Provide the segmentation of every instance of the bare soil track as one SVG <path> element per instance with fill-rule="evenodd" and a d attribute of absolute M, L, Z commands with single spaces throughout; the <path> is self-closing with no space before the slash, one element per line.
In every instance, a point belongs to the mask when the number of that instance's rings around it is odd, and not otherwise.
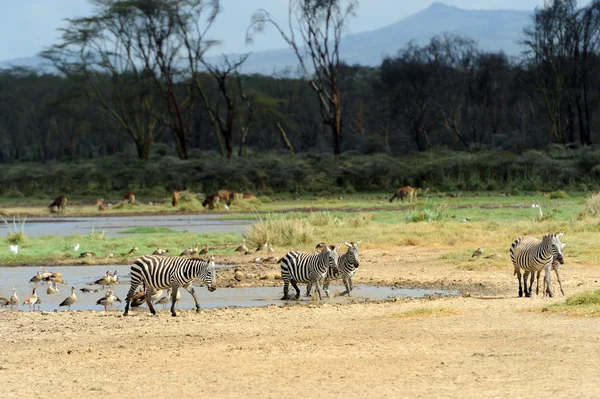
<path fill-rule="evenodd" d="M 400 299 L 395 301 L 337 306 L 321 301 L 308 306 L 220 309 L 196 312 L 184 310 L 174 319 L 166 311 L 153 318 L 145 309 L 123 318 L 120 311 L 39 313 L 0 311 L 0 397 L 41 397 L 52 385 L 52 392 L 61 397 L 145 397 L 149 394 L 188 397 L 233 397 L 256 398 L 308 395 L 322 397 L 461 397 L 510 397 L 531 398 L 549 395 L 553 397 L 597 397 L 600 391 L 597 369 L 600 358 L 600 317 L 575 317 L 542 311 L 547 306 L 564 298 L 517 298 L 517 283 L 508 258 L 491 265 L 483 259 L 474 260 L 474 272 L 438 260 L 444 249 L 409 247 L 391 250 L 366 248 L 356 284 L 377 282 L 425 287 L 462 289 L 462 296 L 418 300 Z M 600 269 L 591 265 L 567 264 L 561 269 L 566 295 L 598 287 Z M 223 275 L 222 284 L 233 284 L 229 276 Z M 240 255 L 239 265 L 247 261 Z"/>

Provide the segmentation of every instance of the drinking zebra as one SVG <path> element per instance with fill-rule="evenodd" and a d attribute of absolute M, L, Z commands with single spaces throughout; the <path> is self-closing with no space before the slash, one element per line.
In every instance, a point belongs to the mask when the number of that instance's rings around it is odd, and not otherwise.
<path fill-rule="evenodd" d="M 340 255 L 337 263 L 337 267 L 330 267 L 324 280 L 324 284 L 323 288 L 328 298 L 329 296 L 329 284 L 331 280 L 342 279 L 346 289 L 346 291 L 339 295 L 349 295 L 353 288 L 352 278 L 359 266 L 359 256 L 358 247 L 362 241 L 358 241 L 357 243 L 351 242 L 350 243 L 344 242 L 344 244 L 348 247 L 348 251 L 344 254 Z M 310 292 L 313 284 L 310 281 L 307 286 L 306 296 L 310 296 Z M 319 248 L 320 243 L 317 247 Z"/>
<path fill-rule="evenodd" d="M 517 277 L 519 282 L 519 296 L 522 297 L 524 292 L 526 297 L 530 297 L 535 273 L 545 268 L 545 295 L 553 296 L 550 287 L 550 273 L 552 265 L 555 260 L 562 264 L 564 263 L 563 256 L 563 248 L 565 244 L 560 242 L 563 233 L 556 235 L 552 231 L 549 235 L 545 236 L 541 240 L 531 237 L 519 237 L 511 244 L 510 253 L 514 269 L 514 273 Z M 527 285 L 527 279 L 530 273 L 532 273 L 529 288 Z M 524 269 L 523 280 L 523 288 L 521 284 L 521 269 Z"/>
<path fill-rule="evenodd" d="M 296 291 L 296 299 L 300 298 L 300 290 L 296 283 L 312 283 L 316 285 L 319 296 L 319 300 L 323 298 L 322 291 L 323 281 L 330 267 L 337 268 L 338 255 L 336 246 L 325 246 L 321 252 L 311 253 L 306 253 L 299 251 L 290 251 L 279 260 L 281 264 L 281 274 L 284 285 L 284 293 L 282 300 L 289 299 L 288 291 L 290 282 Z"/>
<path fill-rule="evenodd" d="M 152 295 L 158 290 L 163 289 L 172 288 L 171 295 L 172 302 L 171 311 L 172 316 L 176 317 L 175 304 L 179 287 L 182 287 L 191 294 L 195 302 L 196 312 L 200 312 L 200 306 L 194 290 L 190 285 L 193 279 L 199 278 L 205 282 L 209 291 L 213 292 L 216 288 L 216 278 L 215 265 L 211 258 L 210 262 L 195 258 L 167 257 L 163 256 L 147 255 L 136 259 L 130 270 L 131 276 L 131 286 L 127 295 L 124 316 L 128 315 L 129 308 L 131 300 L 135 294 L 137 288 L 140 284 L 144 284 L 146 288 L 146 292 L 145 299 L 152 314 L 156 314 L 151 299 Z"/>

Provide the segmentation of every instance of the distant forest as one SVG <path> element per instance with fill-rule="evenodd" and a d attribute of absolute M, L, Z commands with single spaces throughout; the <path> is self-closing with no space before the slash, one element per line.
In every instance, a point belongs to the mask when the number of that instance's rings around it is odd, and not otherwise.
<path fill-rule="evenodd" d="M 285 30 L 289 21 L 273 21 L 265 10 L 256 13 L 249 28 L 249 39 L 260 40 L 260 32 L 268 23 L 280 28 L 291 47 L 301 56 L 304 48 L 309 51 L 297 70 L 281 70 L 270 76 L 239 74 L 247 55 L 224 59 L 220 64 L 207 64 L 202 54 L 215 43 L 204 39 L 218 13 L 217 3 L 198 0 L 134 1 L 94 0 L 95 15 L 70 21 L 61 41 L 41 54 L 57 73 L 45 73 L 19 68 L 0 71 L 0 159 L 1 163 L 82 160 L 121 154 L 146 160 L 156 153 L 186 159 L 207 151 L 226 159 L 273 151 L 290 155 L 315 152 L 368 154 L 383 153 L 395 157 L 439 147 L 459 151 L 501 150 L 519 154 L 529 149 L 567 148 L 593 145 L 600 140 L 598 115 L 600 108 L 600 0 L 580 9 L 574 0 L 555 0 L 538 9 L 522 36 L 526 51 L 516 60 L 505 55 L 481 51 L 472 39 L 448 34 L 433 37 L 428 44 L 399 44 L 398 54 L 386 57 L 377 68 L 343 64 L 336 52 L 344 27 L 350 23 L 357 1 L 292 0 L 292 22 L 304 30 L 292 37 Z"/>

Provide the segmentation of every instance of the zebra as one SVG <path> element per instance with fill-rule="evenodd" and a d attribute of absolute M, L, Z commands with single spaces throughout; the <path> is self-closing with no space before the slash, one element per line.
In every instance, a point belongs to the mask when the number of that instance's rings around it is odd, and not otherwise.
<path fill-rule="evenodd" d="M 554 270 L 559 284 L 560 290 L 563 296 L 565 295 L 564 292 L 559 272 L 560 264 L 556 259 L 553 259 L 551 270 Z M 541 272 L 541 270 L 537 271 L 536 278 L 537 282 L 536 289 L 536 295 L 539 295 L 539 280 Z M 544 295 L 545 295 L 547 287 L 546 286 L 547 282 L 545 277 L 544 282 Z M 566 244 L 564 244 L 566 243 L 561 243 L 563 249 Z M 549 278 L 548 281 L 550 280 Z"/>
<path fill-rule="evenodd" d="M 296 299 L 300 298 L 300 290 L 297 285 L 298 282 L 303 283 L 315 283 L 320 300 L 323 297 L 322 292 L 323 281 L 330 267 L 336 268 L 339 255 L 335 246 L 325 246 L 321 252 L 311 253 L 305 253 L 301 251 L 293 251 L 289 252 L 278 260 L 281 264 L 281 276 L 284 283 L 284 296 L 280 299 L 285 300 L 289 299 L 288 291 L 290 282 L 296 291 Z"/>
<path fill-rule="evenodd" d="M 130 269 L 131 279 L 131 286 L 127 295 L 124 316 L 128 315 L 130 303 L 139 285 L 144 284 L 146 288 L 146 294 L 145 299 L 152 314 L 156 315 L 151 299 L 152 294 L 159 289 L 172 288 L 171 295 L 172 304 L 171 309 L 171 316 L 176 317 L 175 305 L 178 289 L 182 287 L 191 294 L 195 302 L 196 312 L 200 312 L 200 306 L 194 290 L 190 285 L 193 279 L 198 278 L 202 279 L 211 293 L 216 290 L 216 278 L 215 265 L 212 259 L 208 262 L 197 258 L 170 257 L 155 255 L 147 255 L 136 259 Z"/>
<path fill-rule="evenodd" d="M 339 295 L 349 295 L 353 288 L 352 282 L 352 278 L 359 266 L 359 256 L 358 247 L 362 241 L 358 241 L 357 243 L 351 242 L 350 243 L 344 242 L 344 244 L 348 247 L 348 251 L 344 254 L 340 256 L 337 263 L 337 267 L 330 267 L 324 280 L 324 284 L 323 288 L 328 298 L 329 296 L 329 284 L 331 280 L 342 279 L 346 289 L 346 291 Z M 310 281 L 307 286 L 306 297 L 310 296 L 310 292 L 313 284 Z M 321 245 L 320 243 L 317 248 Z"/>
<path fill-rule="evenodd" d="M 562 264 L 564 263 L 563 254 L 564 243 L 559 242 L 564 233 L 556 235 L 551 231 L 548 236 L 544 236 L 541 240 L 531 237 L 518 237 L 512 244 L 510 250 L 510 254 L 514 268 L 514 275 L 517 275 L 519 283 L 519 297 L 522 297 L 524 292 L 526 297 L 530 297 L 535 273 L 545 269 L 545 295 L 553 296 L 550 287 L 550 271 L 555 260 Z M 523 282 L 524 288 L 521 284 L 521 269 L 524 269 Z M 532 273 L 529 287 L 527 285 L 527 279 L 530 273 Z"/>

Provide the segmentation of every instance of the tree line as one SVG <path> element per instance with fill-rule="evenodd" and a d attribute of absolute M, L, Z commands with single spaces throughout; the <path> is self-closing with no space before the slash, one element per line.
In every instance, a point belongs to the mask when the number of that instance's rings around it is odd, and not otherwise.
<path fill-rule="evenodd" d="M 243 64 L 252 54 L 223 58 L 217 64 L 206 61 L 205 52 L 219 43 L 209 37 L 210 27 L 219 16 L 220 6 L 217 0 L 89 0 L 94 6 L 94 15 L 70 20 L 59 42 L 41 53 L 52 67 L 52 73 L 15 68 L 0 71 L 0 162 L 87 159 L 124 153 L 146 161 L 154 154 L 175 155 L 184 160 L 196 153 L 211 151 L 229 159 L 274 150 L 287 154 L 318 152 L 402 155 L 442 147 L 460 151 L 503 150 L 519 153 L 529 149 L 588 146 L 598 141 L 597 115 L 600 99 L 600 0 L 579 8 L 575 0 L 553 0 L 535 11 L 531 24 L 522 31 L 523 55 L 511 58 L 501 52 L 483 51 L 472 38 L 448 34 L 437 35 L 427 43 L 399 43 L 399 52 L 385 57 L 377 68 L 346 64 L 339 57 L 339 45 L 358 4 L 356 0 L 290 0 L 289 21 L 275 21 L 267 10 L 257 10 L 248 28 L 248 40 L 260 40 L 260 32 L 269 24 L 283 37 L 299 60 L 299 67 L 278 71 L 271 76 L 242 74 Z"/>

